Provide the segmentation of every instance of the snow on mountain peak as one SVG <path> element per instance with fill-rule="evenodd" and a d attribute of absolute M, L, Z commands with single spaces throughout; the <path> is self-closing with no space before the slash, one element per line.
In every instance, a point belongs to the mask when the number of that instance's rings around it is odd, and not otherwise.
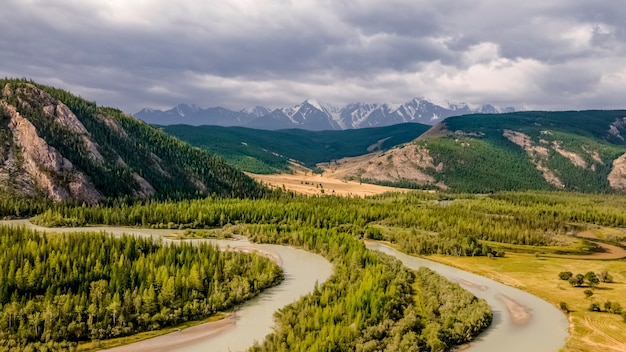
<path fill-rule="evenodd" d="M 269 114 L 271 110 L 265 107 L 256 105 L 258 106 L 250 106 L 239 111 L 243 113 L 259 117 Z"/>
<path fill-rule="evenodd" d="M 305 102 L 317 109 L 321 111 L 324 111 L 324 109 L 320 103 L 317 100 L 313 99 L 307 99 Z"/>
<path fill-rule="evenodd" d="M 301 128 L 315 130 L 346 129 L 369 127 L 378 127 L 410 122 L 433 124 L 448 117 L 453 116 L 476 113 L 491 113 L 514 112 L 514 108 L 502 108 L 488 104 L 480 105 L 471 105 L 466 103 L 440 102 L 435 102 L 423 97 L 416 97 L 402 104 L 353 103 L 340 107 L 322 103 L 315 99 L 308 99 L 297 105 L 287 108 L 279 108 L 272 111 L 262 106 L 254 106 L 245 108 L 237 112 L 222 108 L 215 108 L 201 109 L 197 105 L 181 104 L 167 111 L 153 110 L 149 108 L 142 109 L 136 116 L 147 121 L 164 125 L 180 123 L 180 117 L 184 117 L 185 123 L 198 125 L 207 124 L 230 126 L 253 126 L 253 128 L 262 128 L 266 125 L 271 128 Z M 258 120 L 258 123 L 251 123 Z"/>

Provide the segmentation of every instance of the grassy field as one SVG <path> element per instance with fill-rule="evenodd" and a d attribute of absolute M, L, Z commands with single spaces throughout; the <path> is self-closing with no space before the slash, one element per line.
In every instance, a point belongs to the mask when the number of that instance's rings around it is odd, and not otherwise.
<path fill-rule="evenodd" d="M 377 185 L 361 183 L 354 181 L 346 181 L 327 176 L 326 174 L 315 174 L 309 173 L 307 174 L 298 173 L 294 174 L 282 174 L 270 175 L 248 174 L 257 181 L 272 187 L 281 188 L 301 194 L 314 195 L 328 195 L 351 196 L 367 196 L 379 194 L 387 192 L 405 192 L 411 190 L 398 188 Z"/>
<path fill-rule="evenodd" d="M 430 256 L 429 259 L 450 265 L 488 277 L 531 293 L 559 307 L 560 302 L 565 302 L 569 308 L 570 331 L 571 335 L 563 350 L 568 351 L 626 351 L 626 323 L 620 315 L 601 312 L 590 312 L 588 309 L 591 303 L 596 302 L 603 308 L 606 301 L 617 302 L 626 308 L 626 260 L 584 260 L 547 257 L 521 253 L 507 253 L 505 258 Z M 584 274 L 589 271 L 599 272 L 606 271 L 613 277 L 613 283 L 602 283 L 593 290 L 593 295 L 588 299 L 584 293 L 589 287 L 572 287 L 569 283 L 558 278 L 558 273 L 564 271 Z"/>

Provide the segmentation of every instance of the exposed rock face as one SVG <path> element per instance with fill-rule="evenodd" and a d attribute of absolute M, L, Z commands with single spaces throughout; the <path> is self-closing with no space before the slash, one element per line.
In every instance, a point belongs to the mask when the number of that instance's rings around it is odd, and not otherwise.
<path fill-rule="evenodd" d="M 564 157 L 568 159 L 576 166 L 585 169 L 588 167 L 587 162 L 579 155 L 573 152 L 568 151 L 562 148 L 560 143 L 557 141 L 553 141 L 552 144 L 554 150 L 558 153 Z"/>
<path fill-rule="evenodd" d="M 403 146 L 386 152 L 375 154 L 369 154 L 364 156 L 351 158 L 345 158 L 333 163 L 326 163 L 317 165 L 321 167 L 330 175 L 337 178 L 350 179 L 363 179 L 379 181 L 399 182 L 400 181 L 410 181 L 419 184 L 433 184 L 436 180 L 424 170 L 431 169 L 439 172 L 444 169 L 442 164 L 436 165 L 428 150 L 416 144 L 408 144 Z M 444 184 L 438 184 L 439 187 L 445 188 Z"/>
<path fill-rule="evenodd" d="M 527 135 L 518 131 L 504 130 L 503 132 L 503 136 L 524 149 L 532 162 L 535 165 L 536 169 L 540 171 L 547 182 L 558 188 L 564 188 L 565 186 L 555 173 L 544 165 L 549 153 L 549 149 L 545 147 L 534 145 L 531 138 Z"/>
<path fill-rule="evenodd" d="M 84 173 L 78 169 L 55 148 L 40 137 L 34 124 L 19 113 L 18 108 L 40 111 L 43 117 L 75 135 L 82 145 L 78 147 L 85 155 L 96 163 L 105 164 L 106 162 L 99 150 L 99 145 L 93 141 L 89 132 L 69 107 L 46 92 L 31 84 L 22 84 L 14 89 L 8 84 L 3 88 L 0 106 L 8 119 L 6 126 L 11 137 L 9 151 L 3 159 L 3 166 L 0 170 L 0 182 L 5 191 L 30 196 L 44 196 L 54 201 L 65 201 L 84 202 L 88 204 L 96 204 L 105 198 Z M 135 195 L 138 198 L 146 198 L 155 193 L 154 188 L 144 179 L 137 175 L 132 175 L 139 187 Z M 126 133 L 115 121 L 109 121 L 110 125 L 116 126 L 121 133 Z M 8 103 L 8 99 L 18 102 L 15 106 Z"/>
<path fill-rule="evenodd" d="M 134 193 L 135 198 L 145 199 L 150 197 L 151 196 L 156 192 L 152 185 L 151 185 L 143 178 L 138 174 L 133 172 L 132 176 L 135 181 L 139 186 L 139 189 L 135 191 L 135 195 Z"/>
<path fill-rule="evenodd" d="M 625 140 L 621 133 L 622 131 L 626 130 L 626 117 L 621 118 L 623 119 L 618 119 L 613 123 L 609 126 L 609 129 L 608 134 L 619 139 L 623 141 Z"/>
<path fill-rule="evenodd" d="M 5 102 L 0 102 L 0 105 L 9 116 L 8 127 L 12 134 L 13 145 L 20 155 L 12 155 L 7 159 L 6 163 L 12 166 L 10 172 L 21 184 L 27 184 L 23 188 L 28 194 L 33 196 L 40 192 L 56 201 L 63 201 L 76 200 L 88 203 L 93 205 L 104 198 L 82 172 L 75 170 L 71 162 L 63 157 L 56 149 L 50 146 L 41 138 L 37 135 L 37 131 L 30 121 L 20 116 L 16 109 Z"/>
<path fill-rule="evenodd" d="M 626 154 L 624 154 L 619 157 L 613 161 L 612 169 L 608 176 L 608 180 L 611 187 L 615 189 L 622 190 L 626 190 Z"/>
<path fill-rule="evenodd" d="M 54 121 L 65 128 L 79 135 L 85 149 L 90 157 L 101 162 L 105 162 L 98 149 L 98 145 L 92 141 L 88 131 L 72 111 L 63 103 L 55 99 L 47 93 L 31 85 L 24 85 L 12 93 L 9 89 L 5 89 L 8 95 L 15 94 L 22 105 L 25 105 L 33 107 L 31 102 L 35 101 L 43 106 L 40 106 L 46 117 Z M 27 100 L 22 99 L 25 96 L 30 98 Z"/>

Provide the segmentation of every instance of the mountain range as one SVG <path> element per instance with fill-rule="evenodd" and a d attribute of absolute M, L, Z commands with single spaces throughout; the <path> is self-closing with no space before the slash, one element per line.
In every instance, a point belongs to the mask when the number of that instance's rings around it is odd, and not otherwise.
<path fill-rule="evenodd" d="M 557 112 L 527 111 L 494 115 L 479 113 L 450 117 L 432 126 L 416 124 L 336 131 L 315 132 L 293 129 L 276 132 L 241 128 L 170 126 L 157 128 L 113 108 L 102 107 L 62 90 L 23 80 L 0 79 L 0 197 L 20 197 L 92 204 L 114 199 L 187 198 L 208 196 L 262 197 L 269 191 L 225 160 L 209 152 L 217 153 L 239 165 L 264 164 L 268 172 L 282 172 L 297 164 L 324 173 L 326 177 L 399 186 L 448 190 L 458 192 L 485 193 L 507 190 L 547 189 L 583 192 L 626 193 L 626 110 L 565 111 Z M 325 107 L 309 101 L 290 112 L 295 121 L 311 121 Z M 175 134 L 200 148 L 195 148 L 167 133 Z M 266 117 L 259 108 L 250 111 Z"/>
<path fill-rule="evenodd" d="M 404 123 L 419 123 L 433 125 L 447 117 L 478 113 L 490 114 L 512 112 L 516 110 L 512 107 L 500 108 L 487 104 L 477 107 L 471 107 L 466 103 L 456 104 L 448 103 L 447 107 L 440 106 L 424 98 L 415 98 L 401 105 L 356 103 L 341 107 L 320 103 L 313 99 L 309 99 L 299 104 L 289 108 L 280 108 L 272 110 L 259 106 L 251 107 L 238 111 L 234 111 L 221 107 L 201 108 L 196 105 L 182 104 L 165 111 L 145 108 L 133 115 L 148 123 L 156 125 L 168 125 L 183 124 L 196 126 L 205 125 L 228 126 L 238 126 L 258 129 L 273 130 L 296 128 L 316 131 L 329 130 L 341 130 L 371 127 L 381 127 Z"/>

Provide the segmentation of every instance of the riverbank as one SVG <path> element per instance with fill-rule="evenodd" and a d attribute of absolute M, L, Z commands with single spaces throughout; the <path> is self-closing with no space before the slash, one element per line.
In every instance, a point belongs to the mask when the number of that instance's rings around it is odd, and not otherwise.
<path fill-rule="evenodd" d="M 209 338 L 221 333 L 228 329 L 232 328 L 236 323 L 236 314 L 232 312 L 226 314 L 222 314 L 222 319 L 210 322 L 199 322 L 199 324 L 186 327 L 175 328 L 175 331 L 164 334 L 158 336 L 154 336 L 131 343 L 127 342 L 115 347 L 105 349 L 102 351 L 115 352 L 159 352 L 172 351 L 194 343 L 200 340 Z"/>
<path fill-rule="evenodd" d="M 475 273 L 524 290 L 545 300 L 557 308 L 563 301 L 569 308 L 568 316 L 570 323 L 569 331 L 570 335 L 565 345 L 566 350 L 585 352 L 606 351 L 626 351 L 626 324 L 620 315 L 600 312 L 590 312 L 588 309 L 591 303 L 597 303 L 602 307 L 605 301 L 617 302 L 626 307 L 626 301 L 623 294 L 626 290 L 626 262 L 619 260 L 601 260 L 566 258 L 538 257 L 532 254 L 508 253 L 502 258 L 433 256 L 429 259 Z M 580 273 L 584 274 L 589 271 L 599 272 L 606 271 L 613 277 L 613 283 L 601 283 L 593 292 L 592 297 L 587 297 L 583 292 L 590 287 L 573 287 L 566 281 L 558 279 L 558 273 L 562 271 L 569 271 L 575 274 Z"/>
<path fill-rule="evenodd" d="M 457 282 L 477 297 L 486 299 L 492 309 L 494 319 L 491 326 L 473 341 L 463 346 L 463 351 L 478 352 L 498 352 L 505 349 L 509 352 L 552 352 L 557 351 L 565 345 L 568 334 L 569 322 L 564 314 L 553 305 L 532 294 L 504 284 L 485 276 L 481 276 L 471 273 L 471 269 L 463 270 L 431 260 L 407 255 L 381 243 L 367 241 L 366 245 L 369 249 L 377 250 L 395 257 L 402 261 L 405 266 L 412 269 L 416 269 L 422 266 L 428 267 L 453 282 Z M 442 258 L 456 259 L 458 257 L 436 256 L 435 260 Z"/>
<path fill-rule="evenodd" d="M 181 338 L 172 349 L 179 351 L 198 352 L 213 351 L 217 352 L 246 351 L 256 341 L 260 341 L 271 332 L 274 325 L 274 312 L 313 290 L 316 285 L 324 283 L 333 273 L 333 265 L 322 256 L 296 248 L 278 245 L 252 243 L 243 238 L 237 240 L 190 239 L 183 241 L 212 243 L 226 250 L 236 250 L 240 248 L 245 251 L 257 251 L 277 260 L 283 266 L 284 278 L 281 284 L 265 290 L 260 295 L 245 302 L 222 323 L 197 325 L 188 332 L 180 334 L 187 329 L 156 337 L 156 342 L 149 339 L 123 346 L 123 350 L 132 351 L 155 351 L 155 347 L 167 342 L 173 334 Z M 59 233 L 76 232 L 107 232 L 115 235 L 128 234 L 139 236 L 161 238 L 167 242 L 177 242 L 181 240 L 169 240 L 163 237 L 172 233 L 184 233 L 180 230 L 142 229 L 122 227 L 108 227 L 104 226 L 75 228 L 46 228 L 34 225 L 27 220 L 14 220 L 10 221 L 0 221 L 0 225 L 24 226 L 42 231 Z"/>
<path fill-rule="evenodd" d="M 212 316 L 206 319 L 198 321 L 191 321 L 158 330 L 148 331 L 124 337 L 80 343 L 77 348 L 76 352 L 88 352 L 104 350 L 126 350 L 127 345 L 151 339 L 155 339 L 162 336 L 173 334 L 195 328 L 205 325 L 208 331 L 213 331 L 228 323 L 222 323 L 232 318 L 232 311 L 230 312 L 219 312 Z M 149 349 L 144 351 L 150 351 Z"/>

